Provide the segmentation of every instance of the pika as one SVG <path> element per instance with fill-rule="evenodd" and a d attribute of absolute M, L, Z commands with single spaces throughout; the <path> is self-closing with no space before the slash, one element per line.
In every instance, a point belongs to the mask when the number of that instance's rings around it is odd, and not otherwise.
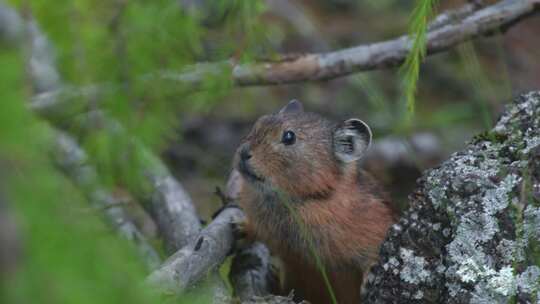
<path fill-rule="evenodd" d="M 304 112 L 302 104 L 294 99 L 277 113 L 261 117 L 235 153 L 234 166 L 241 176 L 237 200 L 246 214 L 247 220 L 242 229 L 248 239 L 261 241 L 267 245 L 273 254 L 282 260 L 284 276 L 280 292 L 287 294 L 294 289 L 295 299 L 308 301 L 314 304 L 322 303 L 358 304 L 364 276 L 377 259 L 379 249 L 388 229 L 396 221 L 396 213 L 392 207 L 386 194 L 370 175 L 361 169 L 359 162 L 371 143 L 372 133 L 367 124 L 358 119 L 349 119 L 339 123 L 332 122 L 314 113 Z"/>

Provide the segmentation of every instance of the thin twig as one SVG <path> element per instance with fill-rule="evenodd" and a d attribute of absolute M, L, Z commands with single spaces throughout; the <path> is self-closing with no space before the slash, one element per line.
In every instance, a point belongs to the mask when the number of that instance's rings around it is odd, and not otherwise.
<path fill-rule="evenodd" d="M 241 221 L 245 218 L 243 212 L 237 208 L 226 208 L 206 227 L 202 230 L 200 234 L 189 243 L 173 255 L 158 269 L 151 274 L 148 278 L 149 283 L 167 293 L 182 293 L 188 288 L 193 286 L 222 264 L 226 256 L 231 250 L 234 243 L 234 237 L 231 223 Z"/>

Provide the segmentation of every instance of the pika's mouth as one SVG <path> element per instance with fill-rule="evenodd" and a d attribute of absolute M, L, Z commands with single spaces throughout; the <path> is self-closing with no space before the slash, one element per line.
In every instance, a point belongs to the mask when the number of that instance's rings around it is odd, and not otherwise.
<path fill-rule="evenodd" d="M 259 182 L 264 182 L 264 179 L 256 174 L 251 166 L 244 160 L 240 160 L 238 163 L 238 169 L 241 174 L 249 180 Z"/>

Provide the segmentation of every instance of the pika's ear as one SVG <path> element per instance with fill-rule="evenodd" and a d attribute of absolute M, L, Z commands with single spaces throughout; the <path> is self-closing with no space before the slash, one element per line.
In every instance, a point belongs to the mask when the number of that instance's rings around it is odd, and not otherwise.
<path fill-rule="evenodd" d="M 303 106 L 301 102 L 295 99 L 293 99 L 279 111 L 278 115 L 285 114 L 290 114 L 299 113 L 303 112 Z"/>
<path fill-rule="evenodd" d="M 368 125 L 361 120 L 353 118 L 346 120 L 340 124 L 334 133 L 333 139 L 334 143 L 334 152 L 337 158 L 343 162 L 348 163 L 360 159 L 364 154 L 370 145 L 372 138 L 372 133 Z"/>

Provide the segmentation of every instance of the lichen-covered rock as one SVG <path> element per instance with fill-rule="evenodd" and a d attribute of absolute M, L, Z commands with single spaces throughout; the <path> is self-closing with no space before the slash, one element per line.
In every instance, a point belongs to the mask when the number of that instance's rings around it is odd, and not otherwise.
<path fill-rule="evenodd" d="M 479 135 L 462 151 L 454 154 L 439 167 L 426 172 L 420 180 L 418 190 L 410 196 L 410 206 L 398 223 L 393 226 L 381 248 L 381 259 L 368 276 L 364 296 L 364 303 L 540 303 L 540 201 L 540 92 L 533 92 L 520 96 L 509 106 L 492 131 Z"/>

